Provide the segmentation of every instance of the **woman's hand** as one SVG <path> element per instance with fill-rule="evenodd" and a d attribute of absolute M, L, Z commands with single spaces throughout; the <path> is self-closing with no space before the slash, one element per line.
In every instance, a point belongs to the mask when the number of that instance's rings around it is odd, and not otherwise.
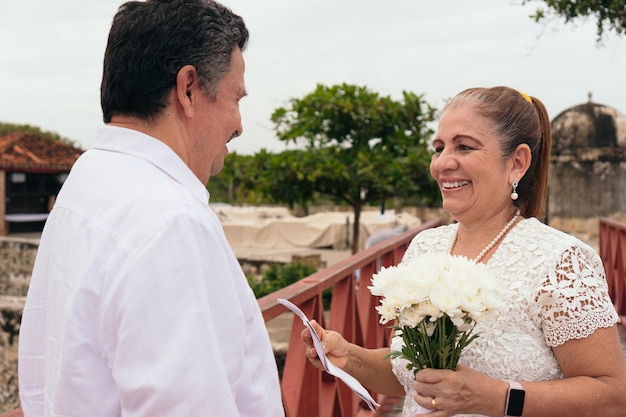
<path fill-rule="evenodd" d="M 416 392 L 414 396 L 415 400 L 420 406 L 430 409 L 436 408 L 437 414 L 432 413 L 432 417 L 441 416 L 451 416 L 459 414 L 503 415 L 505 398 L 508 390 L 508 382 L 501 380 L 497 380 L 463 365 L 459 364 L 455 371 L 449 370 L 423 369 L 417 373 L 414 385 Z"/>
<path fill-rule="evenodd" d="M 315 320 L 309 321 L 321 340 L 325 355 L 334 365 L 351 375 L 367 388 L 373 391 L 384 395 L 401 396 L 405 394 L 403 386 L 398 381 L 392 371 L 390 360 L 385 358 L 389 352 L 389 348 L 367 349 L 348 342 L 340 333 L 322 328 Z M 315 350 L 310 330 L 306 327 L 301 334 L 302 339 L 306 344 L 305 354 L 311 363 L 320 370 L 325 370 Z"/>
<path fill-rule="evenodd" d="M 327 358 L 336 366 L 343 369 L 347 363 L 348 357 L 347 358 L 349 343 L 339 333 L 322 328 L 315 320 L 311 320 L 311 324 L 320 338 Z M 325 370 L 314 347 L 312 337 L 309 329 L 305 328 L 301 334 L 302 340 L 306 343 L 307 347 L 305 352 L 308 359 L 320 370 Z"/>

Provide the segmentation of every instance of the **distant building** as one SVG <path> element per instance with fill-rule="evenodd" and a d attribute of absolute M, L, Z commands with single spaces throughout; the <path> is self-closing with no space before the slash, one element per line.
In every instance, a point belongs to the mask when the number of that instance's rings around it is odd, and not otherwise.
<path fill-rule="evenodd" d="M 548 211 L 550 217 L 573 218 L 584 218 L 610 216 L 616 213 L 626 211 L 626 116 L 616 109 L 608 106 L 592 102 L 590 93 L 588 102 L 570 108 L 557 115 L 551 122 L 553 137 L 551 171 L 549 184 Z"/>
<path fill-rule="evenodd" d="M 0 235 L 6 235 L 10 233 L 33 232 L 41 231 L 62 184 L 74 163 L 84 151 L 66 144 L 32 132 L 17 132 L 0 133 L 0 209 Z"/>

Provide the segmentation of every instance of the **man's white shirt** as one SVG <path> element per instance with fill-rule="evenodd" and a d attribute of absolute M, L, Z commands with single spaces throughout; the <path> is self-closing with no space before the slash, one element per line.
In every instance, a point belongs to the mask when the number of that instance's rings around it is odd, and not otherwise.
<path fill-rule="evenodd" d="M 19 378 L 21 403 L 25 416 L 127 416 L 131 417 L 188 416 L 283 416 L 283 410 L 275 360 L 259 306 L 225 237 L 220 222 L 208 205 L 209 192 L 177 155 L 162 142 L 133 130 L 109 126 L 99 129 L 94 145 L 78 159 L 60 193 L 42 234 L 23 317 L 19 347 Z"/>

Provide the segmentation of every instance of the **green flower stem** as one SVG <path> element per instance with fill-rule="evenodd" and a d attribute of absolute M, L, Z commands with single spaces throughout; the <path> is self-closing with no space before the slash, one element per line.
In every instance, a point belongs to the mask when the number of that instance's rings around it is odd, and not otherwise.
<path fill-rule="evenodd" d="M 417 371 L 424 368 L 447 369 L 454 370 L 458 363 L 462 350 L 479 335 L 472 335 L 472 330 L 465 332 L 460 332 L 448 316 L 444 315 L 435 321 L 432 336 L 428 336 L 428 327 L 432 325 L 428 316 L 417 327 L 405 326 L 394 326 L 394 329 L 400 332 L 404 342 L 404 346 L 401 351 L 391 351 L 386 357 L 396 358 L 401 357 L 408 360 L 407 369 Z M 471 318 L 465 318 L 466 323 L 475 324 Z"/>

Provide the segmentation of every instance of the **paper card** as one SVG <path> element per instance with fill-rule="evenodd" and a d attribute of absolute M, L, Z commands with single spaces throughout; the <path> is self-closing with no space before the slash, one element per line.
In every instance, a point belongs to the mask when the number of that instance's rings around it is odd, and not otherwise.
<path fill-rule="evenodd" d="M 367 390 L 352 376 L 341 369 L 334 365 L 327 359 L 319 336 L 304 313 L 295 305 L 286 299 L 277 299 L 277 302 L 285 306 L 299 317 L 303 323 L 310 331 L 315 349 L 326 372 L 340 379 L 367 404 L 371 411 L 375 411 L 376 407 L 380 406 L 371 396 Z"/>

